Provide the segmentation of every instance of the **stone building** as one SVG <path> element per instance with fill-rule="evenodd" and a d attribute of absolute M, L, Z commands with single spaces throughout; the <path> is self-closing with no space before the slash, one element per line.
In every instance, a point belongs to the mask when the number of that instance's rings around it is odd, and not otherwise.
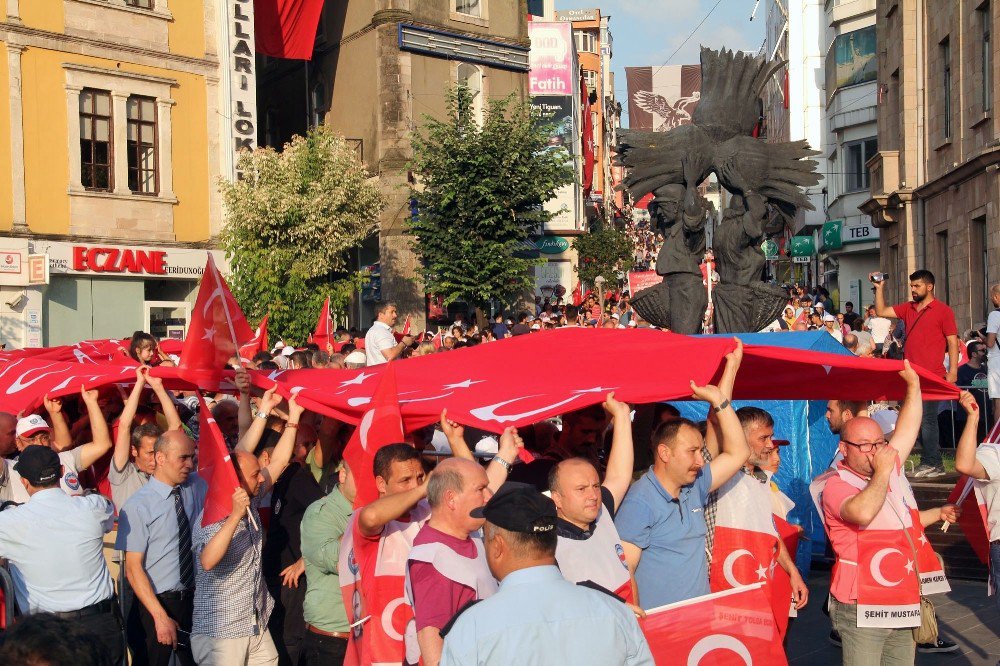
<path fill-rule="evenodd" d="M 523 3 L 498 0 L 375 0 L 371 2 L 329 2 L 325 4 L 312 62 L 259 60 L 258 99 L 262 122 L 258 133 L 261 143 L 277 147 L 320 121 L 331 126 L 356 145 L 363 162 L 378 176 L 388 202 L 380 220 L 380 234 L 358 252 L 357 265 L 380 265 L 380 299 L 396 302 L 402 317 L 410 315 L 417 330 L 423 330 L 427 308 L 422 285 L 416 277 L 417 263 L 405 225 L 410 213 L 409 187 L 414 179 L 409 170 L 412 157 L 411 138 L 426 116 L 444 117 L 447 88 L 463 82 L 475 93 L 478 112 L 482 113 L 488 99 L 514 95 L 526 99 L 529 43 Z M 374 296 L 366 289 L 351 315 L 354 324 L 367 327 L 373 319 Z"/>
<path fill-rule="evenodd" d="M 881 269 L 889 274 L 889 296 L 897 301 L 909 299 L 905 276 L 917 268 L 927 268 L 937 276 L 936 294 L 955 309 L 960 332 L 982 325 L 990 308 L 988 286 L 1000 280 L 998 204 L 1000 200 L 1000 119 L 995 112 L 1000 74 L 992 35 L 1000 25 L 1000 9 L 996 0 L 925 1 L 921 0 L 878 0 L 876 8 L 877 39 L 880 51 L 878 71 L 878 153 L 868 162 L 871 170 L 871 198 L 861 206 L 881 231 Z"/>
<path fill-rule="evenodd" d="M 253 49 L 252 0 L 7 0 L 0 21 L 0 251 L 0 341 L 16 347 L 64 344 L 90 338 L 124 337 L 141 328 L 162 336 L 182 337 L 209 248 L 223 221 L 217 184 L 219 177 L 230 176 L 237 133 L 244 135 L 253 127 L 253 98 L 242 99 L 238 133 L 230 120 L 236 116 L 230 84 L 253 86 L 252 61 L 233 52 Z M 237 44 L 231 37 L 234 30 L 248 36 Z"/>

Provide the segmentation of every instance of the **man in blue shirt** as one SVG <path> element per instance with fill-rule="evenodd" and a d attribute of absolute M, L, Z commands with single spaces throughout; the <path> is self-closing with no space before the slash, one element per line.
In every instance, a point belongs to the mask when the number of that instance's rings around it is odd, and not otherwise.
<path fill-rule="evenodd" d="M 136 597 L 141 603 L 139 610 L 145 638 L 147 664 L 166 666 L 174 652 L 181 665 L 194 665 L 188 633 L 191 629 L 195 577 L 191 535 L 192 527 L 203 507 L 207 486 L 204 480 L 192 474 L 195 445 L 182 431 L 172 430 L 162 434 L 154 444 L 155 470 L 147 484 L 129 498 L 120 510 L 116 550 L 125 551 L 125 572 Z"/>
<path fill-rule="evenodd" d="M 652 655 L 633 612 L 614 595 L 570 583 L 562 577 L 555 560 L 557 511 L 553 501 L 528 484 L 507 481 L 485 506 L 470 512 L 474 518 L 485 518 L 484 543 L 489 570 L 501 582 L 497 593 L 463 611 L 441 631 L 444 641 L 440 666 L 469 666 L 491 664 L 589 664 L 637 666 L 653 666 Z"/>
<path fill-rule="evenodd" d="M 743 429 L 727 394 L 717 386 L 710 385 L 699 387 L 692 382 L 693 397 L 708 402 L 713 409 L 709 418 L 709 437 L 720 436 L 721 453 L 706 466 L 702 450 L 705 444 L 697 424 L 685 419 L 669 421 L 658 426 L 652 436 L 654 464 L 631 488 L 622 503 L 615 520 L 630 571 L 635 575 L 639 598 L 635 602 L 646 610 L 710 593 L 706 555 L 706 533 L 705 509 L 709 494 L 734 476 L 746 462 L 750 452 Z M 730 386 L 743 353 L 728 354 L 723 386 Z"/>

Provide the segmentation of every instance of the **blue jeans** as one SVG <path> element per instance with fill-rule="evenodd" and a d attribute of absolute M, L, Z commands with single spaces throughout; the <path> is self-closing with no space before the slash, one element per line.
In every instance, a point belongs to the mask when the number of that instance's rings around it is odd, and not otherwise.
<path fill-rule="evenodd" d="M 993 590 L 993 595 L 999 611 L 1000 609 L 1000 579 L 1000 551 L 1000 541 L 995 541 L 990 544 L 990 565 L 991 583 Z"/>
<path fill-rule="evenodd" d="M 922 447 L 921 464 L 936 467 L 942 467 L 942 457 L 940 448 L 938 415 L 939 409 L 939 401 L 924 401 L 923 406 L 923 415 L 921 424 L 919 441 Z"/>

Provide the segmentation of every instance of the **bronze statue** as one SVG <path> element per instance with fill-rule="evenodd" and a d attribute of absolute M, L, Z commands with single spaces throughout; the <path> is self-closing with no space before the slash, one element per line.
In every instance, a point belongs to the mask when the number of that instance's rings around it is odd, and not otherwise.
<path fill-rule="evenodd" d="M 705 252 L 704 229 L 707 207 L 702 211 L 700 226 L 692 221 L 697 215 L 696 187 L 714 172 L 722 186 L 734 195 L 713 235 L 713 246 L 720 282 L 713 290 L 715 329 L 724 333 L 760 330 L 779 315 L 787 299 L 782 289 L 761 282 L 764 259 L 760 246 L 769 209 L 790 220 L 799 208 L 814 209 L 801 189 L 819 183 L 815 160 L 806 159 L 815 154 L 804 141 L 770 144 L 751 135 L 759 121 L 758 98 L 765 84 L 784 63 L 726 50 L 701 49 L 702 90 L 700 103 L 692 115 L 693 124 L 662 132 L 619 131 L 618 162 L 629 170 L 623 184 L 635 200 L 651 192 L 667 206 L 662 214 L 659 202 L 649 214 L 670 218 L 670 203 L 683 188 L 687 213 L 681 223 L 673 213 L 673 222 L 655 268 L 665 282 L 632 295 L 633 308 L 650 323 L 682 333 L 699 332 L 707 298 L 700 265 Z M 694 300 L 694 275 L 700 287 L 700 295 Z"/>

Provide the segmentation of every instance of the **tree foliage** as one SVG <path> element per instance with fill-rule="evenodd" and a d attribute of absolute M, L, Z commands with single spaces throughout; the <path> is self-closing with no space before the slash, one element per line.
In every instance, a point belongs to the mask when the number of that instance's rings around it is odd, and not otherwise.
<path fill-rule="evenodd" d="M 550 133 L 527 103 L 511 97 L 492 100 L 486 105 L 481 127 L 476 119 L 469 90 L 460 86 L 448 91 L 447 115 L 443 121 L 426 116 L 424 125 L 413 140 L 414 168 L 421 184 L 412 193 L 418 204 L 418 216 L 409 220 L 409 228 L 415 237 L 414 249 L 422 264 L 421 272 L 427 291 L 444 297 L 446 304 L 460 299 L 479 307 L 495 299 L 507 303 L 528 290 L 534 282 L 532 268 L 538 261 L 515 256 L 529 236 L 537 233 L 554 214 L 543 210 L 542 204 L 553 198 L 558 188 L 573 181 L 574 172 L 565 149 L 547 147 Z"/>
<path fill-rule="evenodd" d="M 230 286 L 251 323 L 270 313 L 269 328 L 295 342 L 303 342 L 314 328 L 323 301 L 330 295 L 332 309 L 343 309 L 362 277 L 349 270 L 348 252 L 376 230 L 380 212 L 385 204 L 379 188 L 344 139 L 323 125 L 310 130 L 305 137 L 297 136 L 279 153 L 268 147 L 242 153 L 237 165 L 244 178 L 235 182 L 223 181 L 221 185 L 227 216 L 221 239 L 232 268 Z"/>
<path fill-rule="evenodd" d="M 572 244 L 579 257 L 576 269 L 581 281 L 593 286 L 596 276 L 602 275 L 610 283 L 616 282 L 618 272 L 627 270 L 634 257 L 634 246 L 624 232 L 612 227 L 607 227 L 576 237 Z"/>

